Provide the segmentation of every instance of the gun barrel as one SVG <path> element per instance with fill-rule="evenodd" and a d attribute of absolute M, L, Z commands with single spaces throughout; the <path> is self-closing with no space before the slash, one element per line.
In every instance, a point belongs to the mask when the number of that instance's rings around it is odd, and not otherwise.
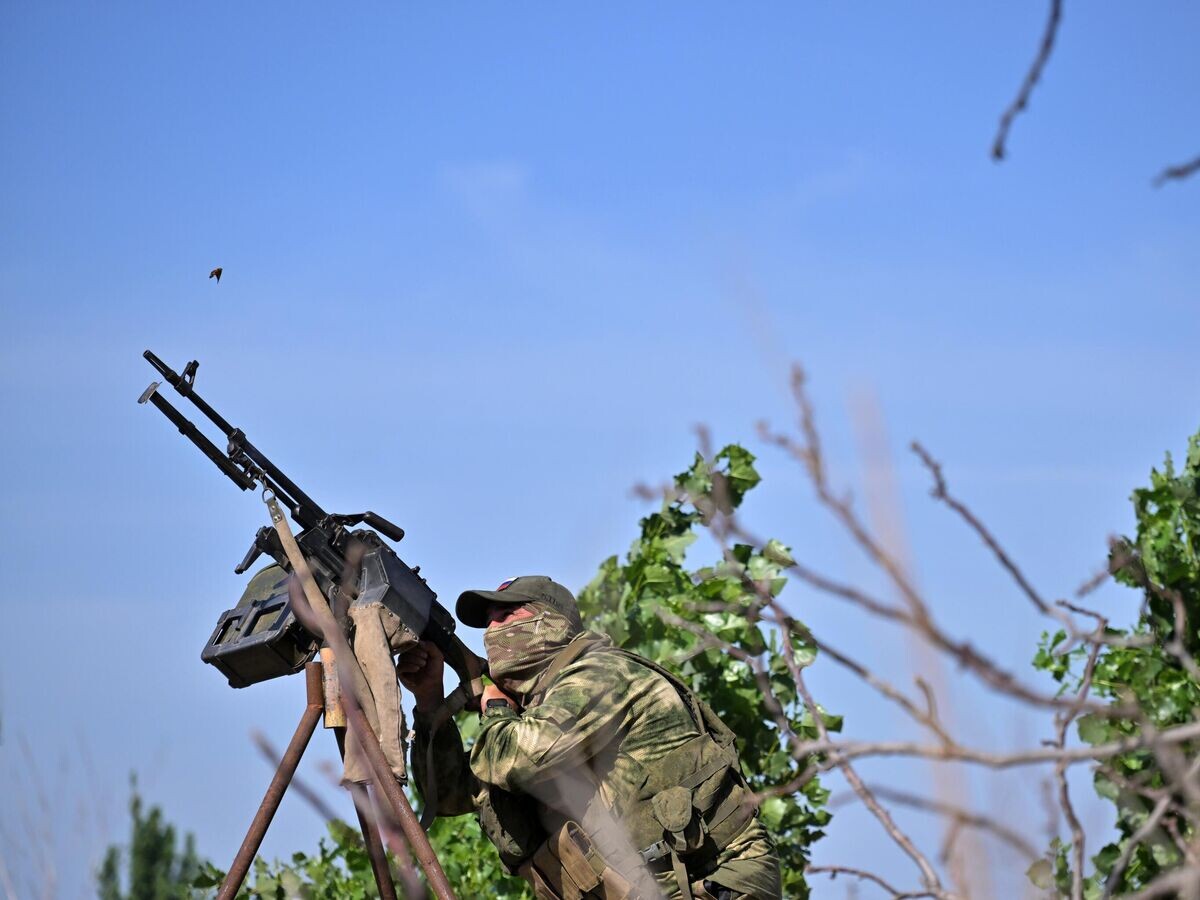
<path fill-rule="evenodd" d="M 190 440 L 242 490 L 247 490 L 256 486 L 255 481 L 238 467 L 227 457 L 188 419 L 157 392 L 156 385 L 152 385 L 138 400 L 142 403 L 149 401 L 172 422 L 181 433 Z"/>
<path fill-rule="evenodd" d="M 241 453 L 272 482 L 271 487 L 289 509 L 298 522 L 307 528 L 325 517 L 327 513 L 248 440 L 241 430 L 233 427 L 194 390 L 194 377 L 199 362 L 192 361 L 180 376 L 152 351 L 145 350 L 143 356 L 176 391 L 191 401 L 229 440 L 228 456 L 224 456 L 205 438 L 205 443 L 215 451 L 225 463 L 237 470 L 229 459 Z M 204 452 L 216 461 L 205 447 L 196 442 Z M 199 434 L 194 425 L 187 422 L 192 431 Z M 224 464 L 218 462 L 219 466 L 229 474 Z"/>
<path fill-rule="evenodd" d="M 182 377 L 151 351 L 146 349 L 143 355 L 151 364 L 176 391 L 190 400 L 227 437 L 231 436 L 235 429 L 218 413 L 193 390 L 194 373 L 198 363 L 193 362 Z M 185 376 L 191 372 L 191 378 Z"/>

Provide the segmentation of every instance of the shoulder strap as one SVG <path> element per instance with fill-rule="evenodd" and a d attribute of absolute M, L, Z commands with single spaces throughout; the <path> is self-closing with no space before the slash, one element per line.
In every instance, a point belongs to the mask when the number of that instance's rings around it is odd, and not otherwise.
<path fill-rule="evenodd" d="M 525 706 L 533 706 L 540 702 L 543 696 L 556 678 L 566 667 L 606 640 L 603 636 L 588 632 L 583 632 L 575 637 L 570 643 L 556 654 L 538 679 L 536 686 L 526 699 Z"/>

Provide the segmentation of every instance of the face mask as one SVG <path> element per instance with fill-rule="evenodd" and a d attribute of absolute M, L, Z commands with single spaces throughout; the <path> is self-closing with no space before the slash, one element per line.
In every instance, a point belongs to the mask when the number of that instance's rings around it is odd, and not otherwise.
<path fill-rule="evenodd" d="M 542 612 L 537 615 L 487 629 L 482 639 L 488 659 L 491 678 L 504 690 L 522 701 L 533 691 L 539 677 L 556 653 L 568 644 L 578 631 L 566 618 L 551 612 Z"/>

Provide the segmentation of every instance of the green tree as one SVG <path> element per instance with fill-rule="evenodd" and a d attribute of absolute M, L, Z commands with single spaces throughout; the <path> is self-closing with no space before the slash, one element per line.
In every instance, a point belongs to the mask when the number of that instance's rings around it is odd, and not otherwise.
<path fill-rule="evenodd" d="M 182 848 L 178 848 L 175 827 L 166 822 L 160 807 L 155 805 L 146 812 L 134 778 L 131 782 L 130 810 L 132 822 L 130 841 L 127 849 L 114 845 L 108 848 L 98 875 L 98 893 L 101 900 L 183 900 L 201 895 L 193 889 L 192 883 L 199 873 L 201 863 L 195 851 L 194 840 L 190 833 L 185 836 Z"/>
<path fill-rule="evenodd" d="M 1131 629 L 1111 631 L 1113 637 L 1136 638 L 1134 646 L 1106 647 L 1097 658 L 1093 679 L 1093 692 L 1115 704 L 1135 704 L 1141 715 L 1125 718 L 1097 715 L 1082 716 L 1077 725 L 1080 739 L 1093 745 L 1140 733 L 1148 722 L 1156 730 L 1192 722 L 1200 705 L 1200 683 L 1194 675 L 1200 641 L 1200 446 L 1200 432 L 1191 438 L 1182 472 L 1176 470 L 1169 453 L 1162 470 L 1151 470 L 1149 486 L 1134 490 L 1132 499 L 1137 524 L 1136 536 L 1113 543 L 1109 566 L 1117 581 L 1143 592 L 1142 612 Z M 1118 839 L 1105 845 L 1092 859 L 1095 869 L 1085 883 L 1086 897 L 1099 896 L 1112 880 L 1111 894 L 1134 893 L 1183 860 L 1174 835 L 1190 842 L 1194 831 L 1180 801 L 1167 806 L 1154 827 L 1143 829 L 1156 803 L 1149 794 L 1178 783 L 1164 774 L 1150 749 L 1141 749 L 1118 756 L 1097 770 L 1093 780 L 1097 793 L 1114 804 Z M 1078 687 L 1083 676 L 1083 650 L 1059 653 L 1068 638 L 1063 631 L 1044 636 L 1034 663 L 1066 687 Z M 1070 886 L 1069 847 L 1056 844 L 1055 876 L 1061 891 Z M 1195 759 L 1197 747 L 1183 744 L 1184 756 Z"/>
<path fill-rule="evenodd" d="M 639 533 L 623 562 L 614 556 L 604 561 L 596 578 L 579 594 L 580 605 L 589 627 L 611 636 L 615 643 L 676 670 L 738 736 L 738 751 L 751 787 L 762 792 L 794 780 L 800 768 L 787 750 L 782 724 L 802 740 L 817 738 L 817 728 L 799 696 L 785 656 L 784 644 L 777 629 L 764 629 L 760 617 L 766 598 L 776 598 L 787 582 L 781 571 L 792 562 L 788 548 L 773 539 L 761 548 L 738 543 L 712 565 L 690 570 L 685 554 L 714 512 L 733 512 L 760 480 L 752 453 L 737 445 L 728 445 L 710 461 L 698 453 L 689 469 L 678 475 L 660 510 L 641 520 Z M 804 873 L 811 845 L 820 838 L 831 816 L 825 805 L 829 792 L 814 778 L 797 791 L 769 798 L 761 807 L 761 819 L 779 842 L 785 897 L 808 897 Z M 802 625 L 789 621 L 791 653 L 798 667 L 810 666 L 817 654 Z M 820 710 L 829 731 L 840 731 L 841 718 Z"/>

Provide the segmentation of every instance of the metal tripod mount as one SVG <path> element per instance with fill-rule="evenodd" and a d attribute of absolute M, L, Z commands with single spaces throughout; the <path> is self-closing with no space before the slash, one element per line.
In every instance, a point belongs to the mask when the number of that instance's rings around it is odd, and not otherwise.
<path fill-rule="evenodd" d="M 377 738 L 361 709 L 351 696 L 343 698 L 337 684 L 337 673 L 328 649 L 323 649 L 323 662 L 310 662 L 305 667 L 306 705 L 296 730 L 281 760 L 241 845 L 217 893 L 217 900 L 232 900 L 241 888 L 268 829 L 323 714 L 326 728 L 334 731 L 340 754 L 344 756 L 344 741 L 347 724 L 359 737 L 375 776 L 374 787 L 378 806 L 390 809 L 407 843 L 425 874 L 430 890 L 438 900 L 452 900 L 455 896 L 435 853 L 410 804 L 384 757 Z M 359 822 L 381 900 L 396 900 L 397 896 L 379 829 L 370 814 L 367 793 L 361 785 L 351 786 Z"/>

